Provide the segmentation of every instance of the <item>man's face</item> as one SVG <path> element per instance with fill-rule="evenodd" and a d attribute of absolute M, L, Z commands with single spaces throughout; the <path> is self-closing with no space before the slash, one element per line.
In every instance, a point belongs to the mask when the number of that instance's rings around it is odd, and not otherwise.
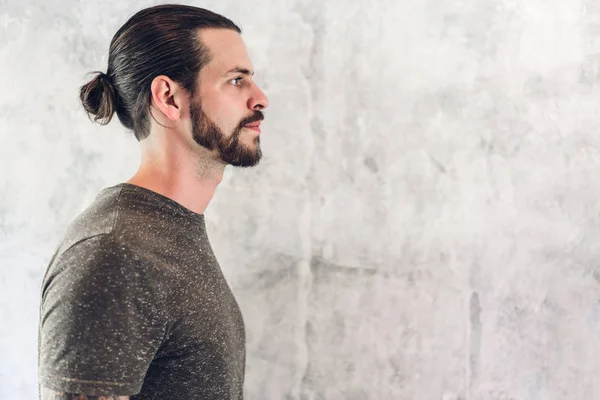
<path fill-rule="evenodd" d="M 192 136 L 195 142 L 208 149 L 216 152 L 216 156 L 226 163 L 234 166 L 249 167 L 258 164 L 262 155 L 260 147 L 260 123 L 264 117 L 261 111 L 268 107 L 268 100 L 262 91 L 252 80 L 252 67 L 244 44 L 241 37 L 237 32 L 221 29 L 203 30 L 200 35 L 201 40 L 211 53 L 212 59 L 200 72 L 195 95 L 190 104 L 190 116 L 192 124 Z"/>

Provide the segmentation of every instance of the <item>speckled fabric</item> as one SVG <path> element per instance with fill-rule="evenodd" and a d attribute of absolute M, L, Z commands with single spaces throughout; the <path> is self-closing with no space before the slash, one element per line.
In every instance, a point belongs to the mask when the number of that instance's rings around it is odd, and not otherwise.
<path fill-rule="evenodd" d="M 91 206 L 74 220 L 51 261 L 43 281 L 39 331 L 39 385 L 60 391 L 93 395 L 130 395 L 132 399 L 242 399 L 245 362 L 245 335 L 242 317 L 237 303 L 223 276 L 207 237 L 203 215 L 197 214 L 168 198 L 146 189 L 126 183 L 103 189 Z"/>

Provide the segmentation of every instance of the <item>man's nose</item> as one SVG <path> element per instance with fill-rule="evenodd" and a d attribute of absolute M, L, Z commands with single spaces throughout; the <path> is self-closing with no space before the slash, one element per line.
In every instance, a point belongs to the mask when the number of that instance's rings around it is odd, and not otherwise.
<path fill-rule="evenodd" d="M 260 111 L 266 109 L 269 103 L 268 99 L 262 90 L 255 84 L 254 89 L 250 98 L 248 101 L 248 108 L 252 110 Z"/>

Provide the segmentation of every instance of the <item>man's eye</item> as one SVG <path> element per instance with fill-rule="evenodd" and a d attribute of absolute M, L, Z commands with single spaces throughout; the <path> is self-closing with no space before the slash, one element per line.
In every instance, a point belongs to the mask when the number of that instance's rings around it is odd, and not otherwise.
<path fill-rule="evenodd" d="M 236 86 L 240 84 L 243 78 L 242 77 L 238 77 L 233 79 L 229 82 Z"/>

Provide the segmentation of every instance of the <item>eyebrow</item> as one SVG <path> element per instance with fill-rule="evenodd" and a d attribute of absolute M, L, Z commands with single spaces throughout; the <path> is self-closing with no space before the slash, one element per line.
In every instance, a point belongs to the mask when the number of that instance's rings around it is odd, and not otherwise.
<path fill-rule="evenodd" d="M 238 73 L 240 74 L 253 76 L 254 75 L 254 71 L 250 71 L 249 69 L 240 67 L 236 67 L 226 72 L 224 75 L 228 75 L 234 73 Z"/>

